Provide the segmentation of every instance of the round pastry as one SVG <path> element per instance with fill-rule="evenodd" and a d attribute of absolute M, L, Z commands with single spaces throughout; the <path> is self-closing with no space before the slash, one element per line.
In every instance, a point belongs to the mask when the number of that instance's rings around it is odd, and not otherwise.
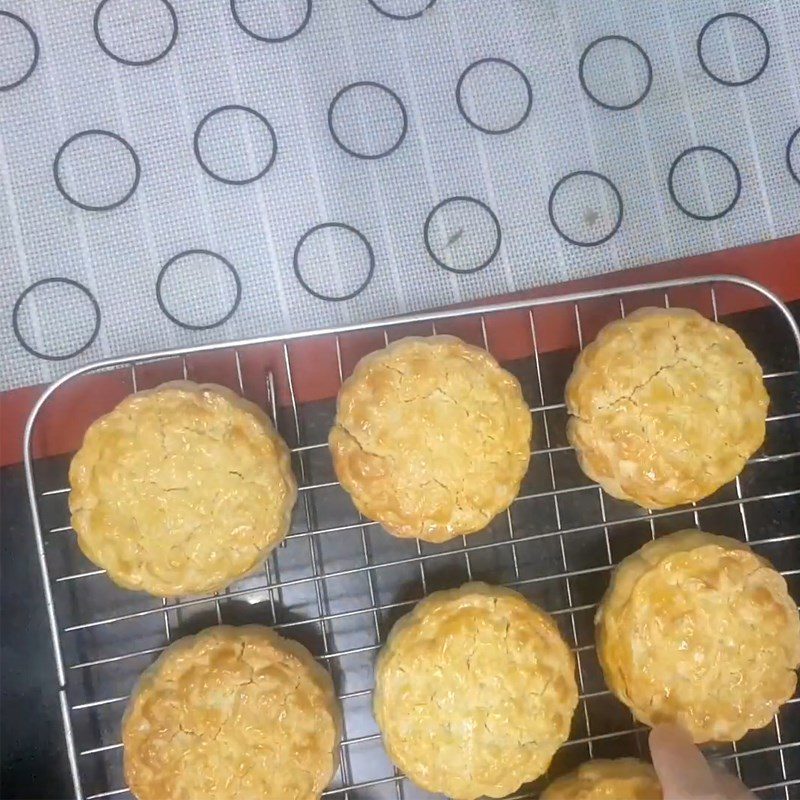
<path fill-rule="evenodd" d="M 558 747 L 567 739 L 578 698 L 574 659 L 551 617 L 513 590 L 469 582 L 458 589 L 432 593 L 394 626 L 377 662 L 374 701 L 375 715 L 390 759 L 423 789 L 461 800 L 471 800 L 480 796 L 502 797 L 544 773 Z"/>
<path fill-rule="evenodd" d="M 165 597 L 216 591 L 258 567 L 288 531 L 296 490 L 288 449 L 263 411 L 221 386 L 174 382 L 127 397 L 114 410 L 91 425 L 70 467 L 70 512 L 80 548 L 93 563 L 107 570 L 109 577 L 120 586 Z"/>
<path fill-rule="evenodd" d="M 654 768 L 649 764 L 634 758 L 596 759 L 582 764 L 574 771 L 558 779 L 548 786 L 541 796 L 539 800 L 662 800 L 663 793 Z"/>
<path fill-rule="evenodd" d="M 170 646 L 141 677 L 131 697 L 122 722 L 125 778 L 137 800 L 249 800 L 266 797 L 272 800 L 311 800 L 319 797 L 337 769 L 342 719 L 330 676 L 301 644 L 284 638 L 264 626 L 251 625 L 239 627 L 219 626 L 185 638 Z"/>
<path fill-rule="evenodd" d="M 362 359 L 339 392 L 336 420 L 329 439 L 336 474 L 360 512 L 399 537 L 415 537 L 435 543 L 484 529 L 495 516 L 511 504 L 526 472 L 530 456 L 531 416 L 517 379 L 502 368 L 486 350 L 468 345 L 456 337 L 442 335 L 424 338 L 408 337 Z"/>
<path fill-rule="evenodd" d="M 764 438 L 768 399 L 759 363 L 733 330 L 708 320 L 694 310 L 644 308 L 605 326 L 592 343 L 580 353 L 566 387 L 567 434 L 584 472 L 611 495 L 653 510 L 701 500 L 737 476 Z"/>
<path fill-rule="evenodd" d="M 647 726 L 671 721 L 686 727 L 696 742 L 737 740 L 750 730 L 768 725 L 782 703 L 792 697 L 797 681 L 796 669 L 800 666 L 800 617 L 783 578 L 769 563 L 737 540 L 689 529 L 653 541 L 620 562 L 595 618 L 598 656 L 609 688 Z"/>

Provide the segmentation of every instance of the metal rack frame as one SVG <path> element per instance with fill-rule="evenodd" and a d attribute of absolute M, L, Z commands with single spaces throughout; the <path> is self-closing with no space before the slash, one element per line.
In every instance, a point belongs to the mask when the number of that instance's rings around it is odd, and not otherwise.
<path fill-rule="evenodd" d="M 609 500 L 596 484 L 561 486 L 557 457 L 571 448 L 558 444 L 549 415 L 564 409 L 564 403 L 546 404 L 534 310 L 555 305 L 574 317 L 579 346 L 585 343 L 579 304 L 601 298 L 616 298 L 619 314 L 625 316 L 625 299 L 657 291 L 669 306 L 671 291 L 687 288 L 709 293 L 713 317 L 717 317 L 715 286 L 727 283 L 758 294 L 781 313 L 797 351 L 796 369 L 764 375 L 769 389 L 771 381 L 800 379 L 800 329 L 785 305 L 766 288 L 743 278 L 719 275 L 668 281 L 422 314 L 350 326 L 109 359 L 76 369 L 51 385 L 37 402 L 27 423 L 24 436 L 25 473 L 55 659 L 60 705 L 75 797 L 90 800 L 128 795 L 125 786 L 110 786 L 87 792 L 83 781 L 91 759 L 120 758 L 120 741 L 83 746 L 76 740 L 75 723 L 79 716 L 124 707 L 127 693 L 95 698 L 85 673 L 103 667 L 114 670 L 131 659 L 153 659 L 173 637 L 176 613 L 213 609 L 216 622 L 222 622 L 228 603 L 260 597 L 275 627 L 290 635 L 308 625 L 320 635 L 315 654 L 341 680 L 347 668 L 341 664 L 350 656 L 377 652 L 386 635 L 385 618 L 406 611 L 429 590 L 433 565 L 458 559 L 468 580 L 474 577 L 474 560 L 483 555 L 510 555 L 511 579 L 502 582 L 524 591 L 553 581 L 562 587 L 566 604 L 547 608 L 562 624 L 576 654 L 579 670 L 580 705 L 569 744 L 592 757 L 604 741 L 627 737 L 641 748 L 641 728 L 630 718 L 624 729 L 593 733 L 592 701 L 610 695 L 605 686 L 593 690 L 589 673 L 594 647 L 581 633 L 596 606 L 576 597 L 576 582 L 595 573 L 602 583 L 614 565 L 612 542 L 617 526 L 647 523 L 653 538 L 661 520 L 689 513 L 699 527 L 701 513 L 723 509 L 737 511 L 744 540 L 750 541 L 748 514 L 752 504 L 799 495 L 800 484 L 779 491 L 748 494 L 738 476 L 731 488 L 735 496 L 657 513 L 629 509 L 620 516 L 609 513 Z M 31 444 L 41 410 L 55 393 L 81 376 L 114 367 L 129 368 L 135 392 L 138 369 L 151 362 L 179 358 L 187 375 L 187 357 L 202 353 L 226 352 L 234 361 L 239 388 L 245 393 L 241 350 L 270 343 L 281 345 L 291 403 L 287 410 L 289 438 L 300 489 L 297 510 L 306 520 L 290 533 L 287 541 L 307 549 L 307 574 L 281 578 L 273 553 L 255 584 L 235 585 L 219 595 L 169 601 L 124 613 L 107 606 L 91 618 L 73 619 L 56 595 L 66 586 L 77 592 L 88 591 L 89 581 L 106 580 L 98 569 L 56 574 L 48 552 L 52 537 L 70 536 L 66 546 L 76 549 L 68 521 L 45 528 L 41 506 L 45 499 L 69 493 L 65 485 L 42 489 L 37 483 Z M 472 317 L 479 322 L 484 345 L 491 351 L 485 320 L 511 310 L 528 313 L 533 350 L 530 361 L 540 402 L 531 406 L 543 435 L 542 447 L 534 447 L 533 456 L 544 458 L 548 488 L 521 494 L 505 515 L 506 535 L 487 541 L 484 535 L 462 538 L 456 548 L 434 549 L 413 541 L 414 551 L 399 558 L 381 559 L 371 533 L 376 524 L 361 518 L 352 523 L 335 525 L 319 521 L 313 492 L 337 486 L 335 481 L 313 481 L 308 461 L 328 443 L 306 441 L 293 382 L 289 343 L 303 339 L 335 336 L 340 381 L 342 376 L 341 341 L 350 334 L 370 330 L 382 332 L 387 343 L 392 332 L 409 323 L 429 326 L 432 334 L 443 321 Z M 349 799 L 377 797 L 425 797 L 392 767 L 365 780 L 353 772 L 354 750 L 363 745 L 381 746 L 379 733 L 350 734 L 347 703 L 370 698 L 370 686 L 339 692 L 346 714 L 339 775 L 324 796 Z M 741 776 L 745 757 L 772 755 L 780 767 L 779 778 L 754 788 L 762 794 L 789 798 L 800 793 L 800 757 L 793 768 L 788 759 L 799 755 L 800 741 L 785 735 L 777 716 L 769 733 L 772 740 L 757 747 L 743 742 L 716 756 L 732 761 Z M 131 622 L 163 618 L 163 641 L 155 646 L 104 655 L 100 652 L 69 658 L 70 637 Z M 530 500 L 552 503 L 555 529 L 528 536 L 515 529 L 515 506 Z M 578 569 L 570 568 L 568 550 L 573 537 L 601 530 L 608 562 Z M 357 538 L 358 561 L 329 572 L 322 568 L 320 542 L 341 533 Z M 358 576 L 367 580 L 364 607 L 333 611 L 327 592 L 332 582 Z M 382 600 L 379 582 L 391 569 L 409 567 L 418 574 L 420 595 Z M 560 562 L 547 574 L 531 574 L 519 552 L 531 543 L 557 542 Z M 312 604 L 307 618 L 278 622 L 282 591 L 313 586 Z M 329 627 L 344 621 L 374 632 L 373 643 L 341 649 L 331 644 L 338 640 Z M 596 497 L 598 513 L 579 526 L 564 521 L 571 501 L 590 494 Z M 755 456 L 748 464 L 796 463 L 799 451 Z M 800 540 L 800 528 L 753 541 L 754 546 Z M 799 410 L 790 407 L 768 417 L 768 431 L 775 422 L 800 419 Z M 794 728 L 800 729 L 800 697 L 796 696 L 787 706 Z M 83 674 L 87 697 L 76 703 L 73 677 Z M 278 417 L 274 394 L 270 391 L 273 419 Z M 269 388 L 272 376 L 262 375 Z M 800 574 L 797 568 L 783 574 Z"/>

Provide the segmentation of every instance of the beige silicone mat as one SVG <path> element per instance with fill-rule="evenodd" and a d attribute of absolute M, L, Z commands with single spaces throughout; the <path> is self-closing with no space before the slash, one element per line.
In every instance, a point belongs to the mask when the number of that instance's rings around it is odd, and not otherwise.
<path fill-rule="evenodd" d="M 0 0 L 0 348 L 3 354 L 0 389 L 47 381 L 86 361 L 105 356 L 371 319 L 798 233 L 800 224 L 800 4 L 794 0 L 664 2 L 653 0 L 189 0 Z"/>

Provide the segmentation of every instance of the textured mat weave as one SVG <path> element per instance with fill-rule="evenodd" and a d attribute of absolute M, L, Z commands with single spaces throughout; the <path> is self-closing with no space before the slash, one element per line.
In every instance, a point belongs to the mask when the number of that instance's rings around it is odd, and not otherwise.
<path fill-rule="evenodd" d="M 663 2 L 659 0 L 491 0 L 73 0 L 4 0 L 0 5 L 0 336 L 2 389 L 48 380 L 85 361 L 120 354 L 374 318 L 797 233 L 800 222 L 800 6 L 793 0 Z"/>

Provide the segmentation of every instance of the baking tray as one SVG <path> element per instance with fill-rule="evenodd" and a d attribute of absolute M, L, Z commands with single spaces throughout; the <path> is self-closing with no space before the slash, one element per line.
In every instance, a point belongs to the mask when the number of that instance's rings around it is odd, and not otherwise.
<path fill-rule="evenodd" d="M 800 596 L 800 414 L 799 408 L 800 332 L 789 310 L 773 293 L 748 280 L 730 276 L 709 276 L 422 314 L 353 326 L 110 359 L 74 370 L 49 387 L 35 406 L 25 429 L 25 471 L 54 651 L 61 710 L 76 798 L 130 797 L 123 778 L 119 723 L 134 681 L 170 641 L 216 623 L 262 622 L 304 643 L 331 672 L 345 712 L 340 770 L 324 796 L 351 800 L 419 800 L 431 798 L 391 767 L 370 710 L 374 659 L 393 623 L 427 593 L 477 578 L 514 587 L 552 613 L 578 658 L 580 695 L 569 742 L 559 751 L 547 776 L 514 796 L 535 798 L 545 782 L 591 757 L 646 755 L 646 732 L 605 688 L 594 649 L 592 617 L 613 565 L 652 537 L 684 527 L 698 527 L 744 539 L 782 570 L 796 599 Z M 300 489 L 289 537 L 265 562 L 263 571 L 215 595 L 161 601 L 117 588 L 80 553 L 68 522 L 66 467 L 33 461 L 32 442 L 51 397 L 86 386 L 87 376 L 109 372 L 124 375 L 132 392 L 180 376 L 226 384 L 266 407 L 289 444 Z M 651 513 L 608 497 L 581 473 L 565 437 L 564 385 L 576 353 L 604 323 L 643 305 L 689 305 L 717 319 L 719 295 L 730 292 L 772 307 L 775 324 L 754 348 L 763 366 L 771 399 L 765 443 L 736 480 L 699 504 Z M 297 382 L 332 365 L 339 383 L 359 356 L 403 335 L 451 331 L 490 350 L 519 377 L 535 419 L 532 465 L 515 502 L 482 533 L 440 545 L 395 539 L 359 515 L 335 480 L 326 441 L 335 409 L 334 397 L 310 400 Z M 763 797 L 800 798 L 800 696 L 794 696 L 767 728 L 752 733 L 734 745 L 714 745 L 708 753 L 734 770 Z M 569 320 L 569 349 L 546 353 L 540 343 Z"/>

